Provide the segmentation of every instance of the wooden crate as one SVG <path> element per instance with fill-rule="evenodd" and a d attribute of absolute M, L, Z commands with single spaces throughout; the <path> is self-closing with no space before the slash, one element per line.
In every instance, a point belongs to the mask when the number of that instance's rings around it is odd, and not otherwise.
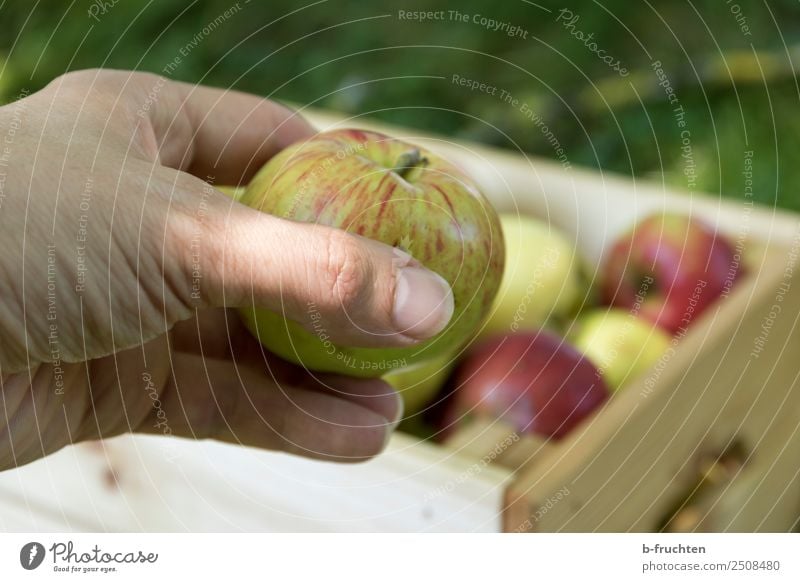
<path fill-rule="evenodd" d="M 523 439 L 506 446 L 507 429 L 499 424 L 472 425 L 445 447 L 398 434 L 382 457 L 359 466 L 343 466 L 220 444 L 180 441 L 169 446 L 158 437 L 125 437 L 68 448 L 37 463 L 0 475 L 0 530 L 228 531 L 658 531 L 691 494 L 691 511 L 680 512 L 670 528 L 710 531 L 788 531 L 800 514 L 800 333 L 796 332 L 800 295 L 795 273 L 800 240 L 800 220 L 797 216 L 706 196 L 677 194 L 657 184 L 636 182 L 409 130 L 342 118 L 318 112 L 306 112 L 319 127 L 356 125 L 382 130 L 442 152 L 472 173 L 497 209 L 540 216 L 573 236 L 583 256 L 595 266 L 616 236 L 638 218 L 653 211 L 676 210 L 705 218 L 743 247 L 748 273 L 695 324 L 657 375 L 655 370 L 633 382 L 576 431 L 556 444 Z M 754 356 L 757 338 L 763 338 L 763 350 Z M 720 469 L 719 457 L 734 460 Z"/>

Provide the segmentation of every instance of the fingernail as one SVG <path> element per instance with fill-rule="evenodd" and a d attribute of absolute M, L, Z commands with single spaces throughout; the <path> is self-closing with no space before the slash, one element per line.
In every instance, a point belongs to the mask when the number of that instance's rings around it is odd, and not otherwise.
<path fill-rule="evenodd" d="M 441 276 L 426 269 L 411 265 L 399 268 L 397 276 L 394 301 L 394 322 L 398 332 L 416 339 L 426 339 L 432 337 L 445 328 L 453 314 L 454 308 L 453 294 L 448 284 Z"/>

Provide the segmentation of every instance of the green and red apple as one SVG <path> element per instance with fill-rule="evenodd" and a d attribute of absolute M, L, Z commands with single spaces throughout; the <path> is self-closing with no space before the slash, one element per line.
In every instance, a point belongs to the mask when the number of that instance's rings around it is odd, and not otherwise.
<path fill-rule="evenodd" d="M 683 331 L 719 297 L 729 290 L 739 275 L 740 269 L 733 246 L 711 226 L 700 220 L 681 214 L 666 213 L 651 216 L 640 222 L 618 240 L 610 251 L 603 267 L 602 292 L 604 304 L 631 310 L 673 334 Z"/>
<path fill-rule="evenodd" d="M 594 309 L 583 314 L 576 322 L 576 331 L 569 336 L 574 346 L 593 362 L 611 390 L 617 390 L 627 382 L 651 369 L 659 360 L 670 345 L 671 339 L 670 335 L 650 322 L 621 309 Z"/>
<path fill-rule="evenodd" d="M 536 330 L 547 325 L 549 321 L 563 319 L 572 315 L 577 304 L 585 292 L 580 261 L 574 246 L 568 238 L 551 225 L 533 218 L 512 214 L 502 214 L 500 218 L 504 235 L 506 252 L 505 268 L 500 287 L 484 329 L 486 334 Z"/>
<path fill-rule="evenodd" d="M 447 397 L 439 422 L 441 435 L 447 438 L 456 427 L 476 419 L 491 421 L 501 420 L 511 425 L 520 434 L 533 434 L 547 438 L 559 439 L 563 437 L 601 406 L 609 396 L 609 390 L 593 363 L 561 337 L 547 330 L 508 333 L 485 338 L 471 346 L 454 373 L 451 382 L 452 390 Z"/>
<path fill-rule="evenodd" d="M 449 282 L 454 298 L 454 314 L 446 328 L 434 337 L 413 347 L 379 348 L 333 345 L 310 330 L 312 322 L 285 320 L 282 314 L 256 308 L 241 310 L 246 325 L 271 352 L 313 370 L 367 377 L 381 376 L 395 368 L 408 366 L 449 353 L 472 338 L 485 318 L 500 284 L 505 254 L 499 218 L 470 178 L 460 169 L 428 150 L 375 132 L 352 129 L 342 129 L 318 134 L 307 141 L 289 146 L 267 163 L 250 183 L 240 201 L 248 206 L 286 219 L 334 227 L 402 249 Z"/>

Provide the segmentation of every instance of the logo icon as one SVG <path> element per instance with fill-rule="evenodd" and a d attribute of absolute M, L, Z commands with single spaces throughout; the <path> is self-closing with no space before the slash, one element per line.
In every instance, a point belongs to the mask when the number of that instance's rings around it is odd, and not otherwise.
<path fill-rule="evenodd" d="M 23 546 L 20 552 L 20 562 L 23 568 L 27 570 L 33 570 L 40 566 L 45 557 L 45 548 L 41 543 L 35 542 L 29 542 Z"/>

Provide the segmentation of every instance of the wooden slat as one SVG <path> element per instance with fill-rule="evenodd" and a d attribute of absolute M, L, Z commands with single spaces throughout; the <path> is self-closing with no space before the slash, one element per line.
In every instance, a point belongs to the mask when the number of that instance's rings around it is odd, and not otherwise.
<path fill-rule="evenodd" d="M 657 528 L 676 501 L 696 482 L 698 467 L 695 460 L 711 451 L 722 451 L 735 439 L 742 443 L 754 472 L 765 476 L 759 486 L 749 485 L 744 489 L 755 493 L 742 513 L 732 515 L 718 527 L 749 531 L 756 529 L 786 531 L 794 525 L 799 496 L 797 473 L 800 463 L 796 427 L 800 424 L 799 339 L 796 322 L 800 311 L 800 288 L 794 286 L 781 302 L 784 316 L 775 319 L 768 336 L 768 345 L 756 360 L 750 354 L 777 297 L 778 285 L 783 282 L 787 254 L 771 252 L 760 277 L 743 280 L 731 296 L 720 303 L 716 311 L 697 323 L 693 333 L 686 336 L 650 393 L 642 393 L 644 382 L 630 386 L 591 422 L 521 475 L 508 492 L 506 529 L 516 529 L 527 520 L 527 529 L 542 531 L 650 531 Z M 569 495 L 534 520 L 531 516 L 560 490 L 569 490 Z"/>
<path fill-rule="evenodd" d="M 511 474 L 496 467 L 484 467 L 454 455 L 449 457 L 433 447 L 399 434 L 383 457 L 362 465 L 343 465 L 311 461 L 279 454 L 208 442 L 169 441 L 156 437 L 122 437 L 99 444 L 77 445 L 15 471 L 0 473 L 0 509 L 3 513 L 2 527 L 7 531 L 30 530 L 51 531 L 499 531 L 501 500 Z M 13 514 L 2 511 L 9 505 L 16 507 Z"/>
<path fill-rule="evenodd" d="M 539 458 L 548 453 L 554 446 L 550 440 L 533 435 L 518 435 L 512 426 L 502 421 L 490 421 L 486 419 L 475 419 L 459 430 L 443 444 L 444 448 L 466 458 L 481 462 L 494 463 L 512 471 L 531 465 Z"/>

